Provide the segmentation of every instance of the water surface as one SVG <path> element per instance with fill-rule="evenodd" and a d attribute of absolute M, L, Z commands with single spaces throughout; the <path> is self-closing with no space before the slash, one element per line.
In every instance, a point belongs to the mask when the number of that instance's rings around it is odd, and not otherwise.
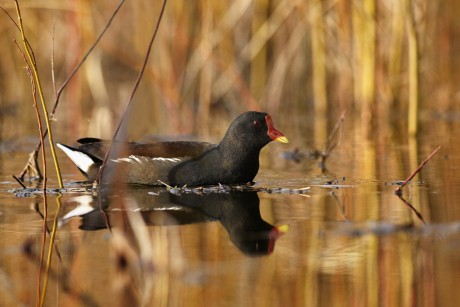
<path fill-rule="evenodd" d="M 296 162 L 281 158 L 281 152 L 299 147 L 302 152 L 307 152 L 309 142 L 291 142 L 291 148 L 270 144 L 262 153 L 260 173 L 255 180 L 254 191 L 231 191 L 223 190 L 173 194 L 162 188 L 126 187 L 110 193 L 112 201 L 99 200 L 89 187 L 75 182 L 83 179 L 66 160 L 62 159 L 66 187 L 74 192 L 62 193 L 57 206 L 57 194 L 48 194 L 47 226 L 51 230 L 56 222 L 57 229 L 51 269 L 48 274 L 47 305 L 122 306 L 144 303 L 167 306 L 454 306 L 460 274 L 460 208 L 458 204 L 460 193 L 460 149 L 455 134 L 445 134 L 440 139 L 436 131 L 429 132 L 417 140 L 407 141 L 361 138 L 356 128 L 348 127 L 340 144 L 332 153 L 327 162 L 327 170 L 322 172 L 311 159 L 303 158 Z M 39 270 L 38 259 L 43 241 L 43 197 L 39 194 L 26 197 L 17 197 L 9 191 L 20 188 L 10 175 L 18 173 L 25 161 L 26 152 L 5 150 L 1 154 L 0 203 L 0 293 L 0 306 L 35 305 Z M 403 200 L 393 193 L 397 183 L 405 179 L 438 145 L 444 146 L 403 191 Z M 450 123 L 449 130 L 458 131 L 458 123 Z M 307 194 L 298 192 L 303 187 L 311 187 Z M 56 182 L 51 177 L 48 186 L 56 187 Z M 282 230 L 273 237 L 274 226 Z M 49 243 L 47 239 L 45 250 L 47 256 Z"/>

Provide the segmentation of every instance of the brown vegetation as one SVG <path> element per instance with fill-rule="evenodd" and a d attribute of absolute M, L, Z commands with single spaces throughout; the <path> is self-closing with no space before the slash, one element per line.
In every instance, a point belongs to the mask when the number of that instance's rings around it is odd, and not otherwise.
<path fill-rule="evenodd" d="M 349 1 L 239 1 L 224 3 L 205 2 L 181 3 L 170 1 L 165 12 L 165 19 L 154 48 L 154 53 L 133 108 L 130 132 L 134 138 L 147 133 L 208 133 L 208 127 L 223 117 L 225 122 L 246 109 L 261 109 L 285 115 L 295 112 L 315 111 L 318 117 L 333 113 L 335 119 L 343 109 L 360 111 L 362 124 L 377 124 L 395 113 L 403 115 L 403 123 L 410 117 L 412 130 L 416 129 L 417 115 L 424 110 L 455 108 L 456 59 L 452 57 L 457 20 L 450 17 L 455 3 L 450 4 L 425 1 L 364 1 L 353 4 Z M 144 29 L 151 29 L 160 9 L 160 3 L 136 2 L 126 4 L 110 29 L 64 92 L 62 105 L 54 118 L 59 130 L 66 131 L 68 139 L 82 135 L 111 137 L 142 61 L 150 33 Z M 41 73 L 45 96 L 52 97 L 53 90 L 50 65 L 53 23 L 56 22 L 54 63 L 57 86 L 63 82 L 105 26 L 116 6 L 113 2 L 42 2 L 21 1 L 26 30 L 36 51 L 37 63 Z M 29 77 L 19 68 L 24 65 L 11 39 L 18 36 L 17 29 L 5 15 L 0 21 L 2 32 L 1 69 L 1 113 L 17 112 L 21 125 L 12 130 L 10 120 L 3 119 L 2 138 L 12 138 L 30 130 L 33 125 L 30 93 L 16 90 L 23 87 Z M 12 2 L 1 4 L 8 11 L 13 9 Z M 329 126 L 314 126 L 321 131 Z M 410 124 L 402 125 L 407 132 Z"/>

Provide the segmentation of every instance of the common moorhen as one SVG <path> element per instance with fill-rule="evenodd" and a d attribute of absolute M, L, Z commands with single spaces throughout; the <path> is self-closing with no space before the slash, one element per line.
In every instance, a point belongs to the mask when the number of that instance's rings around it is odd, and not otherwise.
<path fill-rule="evenodd" d="M 217 184 L 231 184 L 246 183 L 252 181 L 258 172 L 260 150 L 272 140 L 287 143 L 288 139 L 280 132 L 275 129 L 270 114 L 252 111 L 244 113 L 235 119 L 218 145 L 202 142 L 176 141 L 145 144 L 130 142 L 122 145 L 125 155 L 111 159 L 106 167 L 110 168 L 115 164 L 124 165 L 126 172 L 124 182 L 149 185 L 159 185 L 163 182 L 173 186 L 191 186 Z M 107 142 L 94 138 L 84 138 L 77 141 L 81 144 L 76 148 L 58 143 L 58 147 L 63 150 L 89 180 L 95 180 L 108 148 Z"/>

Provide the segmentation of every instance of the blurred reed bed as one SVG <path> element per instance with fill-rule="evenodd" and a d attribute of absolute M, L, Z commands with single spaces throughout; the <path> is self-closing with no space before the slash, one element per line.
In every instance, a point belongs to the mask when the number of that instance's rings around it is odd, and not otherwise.
<path fill-rule="evenodd" d="M 454 85 L 457 80 L 454 37 L 459 28 L 451 14 L 459 4 L 448 0 L 441 3 L 420 0 L 390 1 L 367 0 L 355 2 L 345 0 L 333 1 L 255 1 L 241 0 L 216 3 L 204 0 L 190 3 L 168 1 L 165 18 L 154 46 L 152 58 L 133 107 L 130 132 L 133 139 L 148 133 L 169 134 L 195 134 L 220 136 L 232 118 L 246 109 L 261 109 L 276 114 L 279 122 L 288 122 L 292 113 L 307 118 L 313 113 L 317 122 L 311 126 L 319 143 L 327 138 L 327 129 L 331 127 L 342 110 L 358 111 L 361 125 L 371 128 L 381 124 L 386 125 L 396 117 L 402 131 L 416 132 L 421 111 L 446 111 L 459 109 Z M 82 135 L 110 137 L 120 116 L 143 58 L 151 28 L 158 15 L 161 3 L 141 2 L 126 3 L 106 35 L 65 91 L 57 114 L 58 138 L 73 139 Z M 56 23 L 54 63 L 58 86 L 63 81 L 92 43 L 111 15 L 117 3 L 106 1 L 46 1 L 21 1 L 26 29 L 34 46 L 46 96 L 53 93 L 50 71 L 53 23 Z M 27 75 L 23 71 L 20 57 L 11 40 L 19 34 L 5 15 L 0 21 L 2 47 L 0 71 L 2 140 L 30 134 L 35 128 Z M 3 1 L 0 6 L 10 11 L 14 8 L 12 3 Z M 324 120 L 333 114 L 332 121 Z"/>
<path fill-rule="evenodd" d="M 352 165 L 357 178 L 372 181 L 382 178 L 405 178 L 410 170 L 402 172 L 405 157 L 399 156 L 387 146 L 390 142 L 404 143 L 405 136 L 423 131 L 421 115 L 439 112 L 458 111 L 458 96 L 454 85 L 458 82 L 455 38 L 460 28 L 453 14 L 460 4 L 451 0 L 440 2 L 421 0 L 263 1 L 169 1 L 148 67 L 134 102 L 129 129 L 130 138 L 135 139 L 146 134 L 197 134 L 217 140 L 237 114 L 249 109 L 262 109 L 274 114 L 278 126 L 301 126 L 313 131 L 315 146 L 321 148 L 342 111 L 347 110 L 347 122 L 362 127 L 356 135 L 347 135 L 341 161 L 357 163 L 353 157 L 363 157 L 361 166 Z M 125 4 L 105 36 L 64 92 L 53 126 L 58 140 L 71 140 L 86 135 L 108 138 L 112 136 L 143 60 L 151 29 L 157 20 L 161 2 L 133 1 Z M 332 254 L 330 258 L 311 257 L 304 263 L 306 275 L 287 278 L 310 303 L 317 302 L 321 269 L 350 262 L 354 277 L 351 294 L 340 286 L 346 277 L 338 276 L 336 289 L 348 300 L 373 305 L 381 295 L 391 302 L 410 301 L 416 266 L 417 242 L 412 241 L 396 252 L 379 252 L 381 241 L 394 239 L 369 236 L 363 240 L 330 238 L 325 244 Z M 57 86 L 63 82 L 106 24 L 117 4 L 113 1 L 20 1 L 26 31 L 34 47 L 45 95 L 52 98 L 53 92 L 50 64 L 54 22 L 54 63 Z M 135 265 L 141 257 L 155 258 L 164 287 L 149 288 L 149 284 L 129 296 L 143 303 L 156 296 L 174 299 L 176 293 L 168 289 L 168 267 L 177 275 L 183 270 L 181 241 L 172 241 L 182 235 L 189 240 L 206 241 L 218 258 L 225 233 L 221 228 L 217 234 L 181 233 L 179 229 L 166 230 L 159 227 L 142 234 L 114 233 L 115 262 L 118 250 L 133 250 L 126 258 L 128 264 L 127 277 L 121 272 L 120 288 L 131 290 L 131 282 L 141 284 L 154 273 L 148 270 L 144 276 Z M 11 22 L 5 15 L 0 21 L 0 41 L 4 47 L 0 49 L 0 136 L 2 143 L 36 133 L 29 78 L 22 68 L 22 60 L 11 40 L 19 34 Z M 380 187 L 372 185 L 365 193 L 343 192 L 342 201 L 348 215 L 354 221 L 380 220 L 387 210 L 366 209 L 369 203 L 393 203 L 394 194 L 379 194 Z M 293 226 L 312 237 L 308 246 L 300 246 L 292 239 L 290 250 L 299 250 L 303 256 L 324 254 L 318 241 L 323 224 L 312 218 L 308 223 Z M 378 286 L 387 283 L 386 274 L 364 268 L 378 266 L 380 260 L 383 266 L 408 270 L 408 279 L 399 280 L 405 287 L 399 294 L 397 288 Z M 263 274 L 276 277 L 283 272 L 298 272 L 298 264 L 285 263 L 289 270 L 246 273 L 245 278 L 267 280 Z M 417 151 L 430 152 L 429 145 L 418 146 L 417 140 L 411 140 L 408 158 L 412 169 L 419 163 Z M 424 189 L 412 203 L 418 210 L 430 206 L 428 193 Z M 323 216 L 328 209 L 326 196 L 323 200 L 316 200 L 317 216 Z M 401 203 L 400 224 L 413 222 L 413 217 Z M 336 250 L 350 244 L 345 262 L 333 258 Z M 422 251 L 429 261 L 436 258 L 436 248 Z M 260 293 L 271 293 L 272 284 L 260 283 Z M 14 8 L 13 2 L 1 1 L 0 6 L 11 12 Z M 292 293 L 290 288 L 279 289 L 288 302 Z M 241 272 L 235 272 L 230 279 L 241 280 Z M 125 279 L 140 275 L 139 279 L 125 283 Z M 376 138 L 359 143 L 363 136 Z M 438 178 L 447 181 L 439 170 Z M 202 228 L 217 228 L 214 223 Z M 443 126 L 443 134 L 451 132 Z M 297 210 L 305 213 L 305 205 Z M 169 251 L 173 243 L 179 246 Z M 366 298 L 360 298 L 367 288 Z M 137 231 L 146 230 L 142 224 Z"/>

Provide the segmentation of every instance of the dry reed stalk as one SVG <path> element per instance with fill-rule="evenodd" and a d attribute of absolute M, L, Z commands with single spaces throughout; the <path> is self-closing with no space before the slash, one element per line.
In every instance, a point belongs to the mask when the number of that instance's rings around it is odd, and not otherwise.
<path fill-rule="evenodd" d="M 35 82 L 41 102 L 47 129 L 50 132 L 48 137 L 49 141 L 54 164 L 55 166 L 59 187 L 63 189 L 63 186 L 60 169 L 55 150 L 53 138 L 51 128 L 50 119 L 47 108 L 46 103 L 43 92 L 38 69 L 37 64 L 33 56 L 33 51 L 30 45 L 27 40 L 23 25 L 21 13 L 19 5 L 18 0 L 15 0 L 16 9 L 19 27 L 25 51 L 32 69 Z M 44 179 L 46 182 L 46 177 Z M 42 145 L 43 148 L 43 142 Z"/>
<path fill-rule="evenodd" d="M 350 60 L 352 53 L 352 32 L 351 21 L 352 21 L 350 0 L 339 0 L 337 3 L 337 23 L 335 24 L 337 33 L 337 46 L 331 46 L 337 48 L 336 53 L 334 57 L 337 62 L 335 69 L 340 74 L 337 78 L 336 84 L 331 83 L 330 87 L 335 94 L 330 98 L 332 101 L 336 100 L 340 106 L 340 109 L 348 109 L 351 107 L 353 100 L 353 89 L 354 85 L 353 72 L 353 65 L 350 65 Z M 333 77 L 335 74 L 332 69 L 329 74 Z M 329 42 L 326 47 L 331 47 Z"/>
<path fill-rule="evenodd" d="M 288 18 L 296 9 L 296 2 L 286 0 L 279 3 L 271 15 L 253 35 L 248 43 L 243 47 L 241 51 L 230 64 L 225 71 L 221 73 L 214 84 L 215 90 L 215 96 L 217 100 L 222 97 L 231 90 L 234 82 L 235 76 L 241 76 L 245 66 L 237 62 L 245 61 L 242 63 L 250 63 L 266 45 L 269 39 L 272 38 L 276 31 L 280 29 Z"/>
<path fill-rule="evenodd" d="M 290 63 L 299 50 L 304 38 L 307 35 L 305 30 L 309 25 L 309 15 L 304 5 L 297 8 L 301 10 L 301 19 L 296 24 L 282 50 L 277 54 L 275 62 L 268 78 L 268 81 L 264 91 L 264 96 L 262 100 L 266 101 L 267 107 L 269 113 L 276 113 L 279 109 L 283 99 L 283 89 L 285 89 L 284 84 L 287 77 Z M 302 101 L 306 100 L 302 97 Z M 303 83 L 302 86 L 306 86 Z M 293 88 L 285 87 L 287 88 L 291 89 Z"/>
<path fill-rule="evenodd" d="M 325 36 L 324 29 L 325 25 L 323 19 L 323 0 L 312 0 L 310 4 L 311 33 L 312 51 L 312 68 L 313 90 L 315 114 L 326 114 L 328 109 L 327 84 L 326 55 Z"/>
<path fill-rule="evenodd" d="M 393 1 L 392 9 L 391 14 L 391 34 L 389 46 L 388 73 L 388 77 L 390 85 L 390 93 L 393 107 L 394 106 L 400 91 L 401 83 L 401 67 L 403 50 L 403 46 L 405 27 L 405 7 L 403 2 L 397 1 Z"/>
<path fill-rule="evenodd" d="M 409 98 L 408 121 L 408 129 L 409 135 L 413 136 L 417 134 L 418 128 L 418 117 L 419 95 L 419 47 L 418 38 L 412 6 L 412 0 L 405 0 L 407 19 L 406 17 L 408 38 L 409 56 Z"/>
<path fill-rule="evenodd" d="M 187 64 L 186 69 L 187 73 L 183 82 L 184 84 L 184 93 L 190 92 L 193 86 L 194 82 L 198 77 L 199 73 L 205 65 L 207 65 L 211 56 L 211 53 L 203 54 L 201 45 L 206 44 L 210 44 L 209 48 L 205 50 L 213 50 L 220 43 L 224 40 L 225 36 L 224 34 L 232 29 L 241 18 L 252 3 L 252 1 L 246 0 L 237 0 L 227 9 L 224 16 L 218 21 L 214 31 L 209 34 L 210 38 L 209 41 L 201 40 L 198 45 L 192 53 Z"/>
<path fill-rule="evenodd" d="M 201 71 L 200 77 L 199 94 L 199 100 L 198 111 L 196 121 L 197 130 L 202 135 L 209 136 L 209 130 L 208 126 L 210 109 L 212 94 L 212 79 L 213 69 L 212 65 L 205 65 Z M 212 54 L 212 50 L 210 47 L 210 38 L 209 33 L 212 33 L 213 16 L 209 0 L 205 0 L 203 4 L 202 11 L 201 36 L 203 41 L 208 41 L 208 44 L 201 44 L 200 46 L 203 54 Z"/>
<path fill-rule="evenodd" d="M 354 97 L 354 102 L 358 110 L 360 109 L 359 106 L 363 98 L 362 97 L 361 89 L 362 79 L 361 71 L 360 70 L 362 65 L 363 47 L 362 48 L 363 42 L 363 35 L 362 30 L 364 26 L 361 14 L 361 9 L 357 4 L 352 7 L 352 23 L 353 35 L 352 33 L 353 41 L 353 48 L 352 46 L 353 54 L 353 63 Z"/>
<path fill-rule="evenodd" d="M 258 51 L 251 51 L 256 54 L 250 64 L 250 72 L 249 83 L 250 91 L 257 101 L 262 97 L 264 87 L 267 81 L 268 67 L 268 56 L 269 50 L 267 41 Z M 266 20 L 270 18 L 270 1 L 266 0 L 256 0 L 254 3 L 252 20 L 251 31 L 251 35 L 254 36 L 261 28 L 261 35 L 268 38 L 268 28 L 263 26 Z"/>
<path fill-rule="evenodd" d="M 315 145 L 318 149 L 321 143 L 323 145 L 327 137 L 327 114 L 328 108 L 327 85 L 326 52 L 323 13 L 323 0 L 311 0 L 309 10 L 311 26 L 312 64 L 312 75 L 314 114 L 314 133 Z M 321 167 L 322 169 L 324 166 L 324 162 Z M 325 162 L 324 154 L 323 157 Z"/>
<path fill-rule="evenodd" d="M 364 0 L 362 8 L 362 24 L 363 28 L 361 29 L 362 39 L 362 60 L 360 69 L 361 77 L 360 91 L 361 101 L 361 118 L 362 122 L 365 126 L 369 126 L 372 118 L 373 111 L 375 100 L 375 69 L 376 55 L 375 51 L 376 47 L 376 17 L 375 0 Z"/>

